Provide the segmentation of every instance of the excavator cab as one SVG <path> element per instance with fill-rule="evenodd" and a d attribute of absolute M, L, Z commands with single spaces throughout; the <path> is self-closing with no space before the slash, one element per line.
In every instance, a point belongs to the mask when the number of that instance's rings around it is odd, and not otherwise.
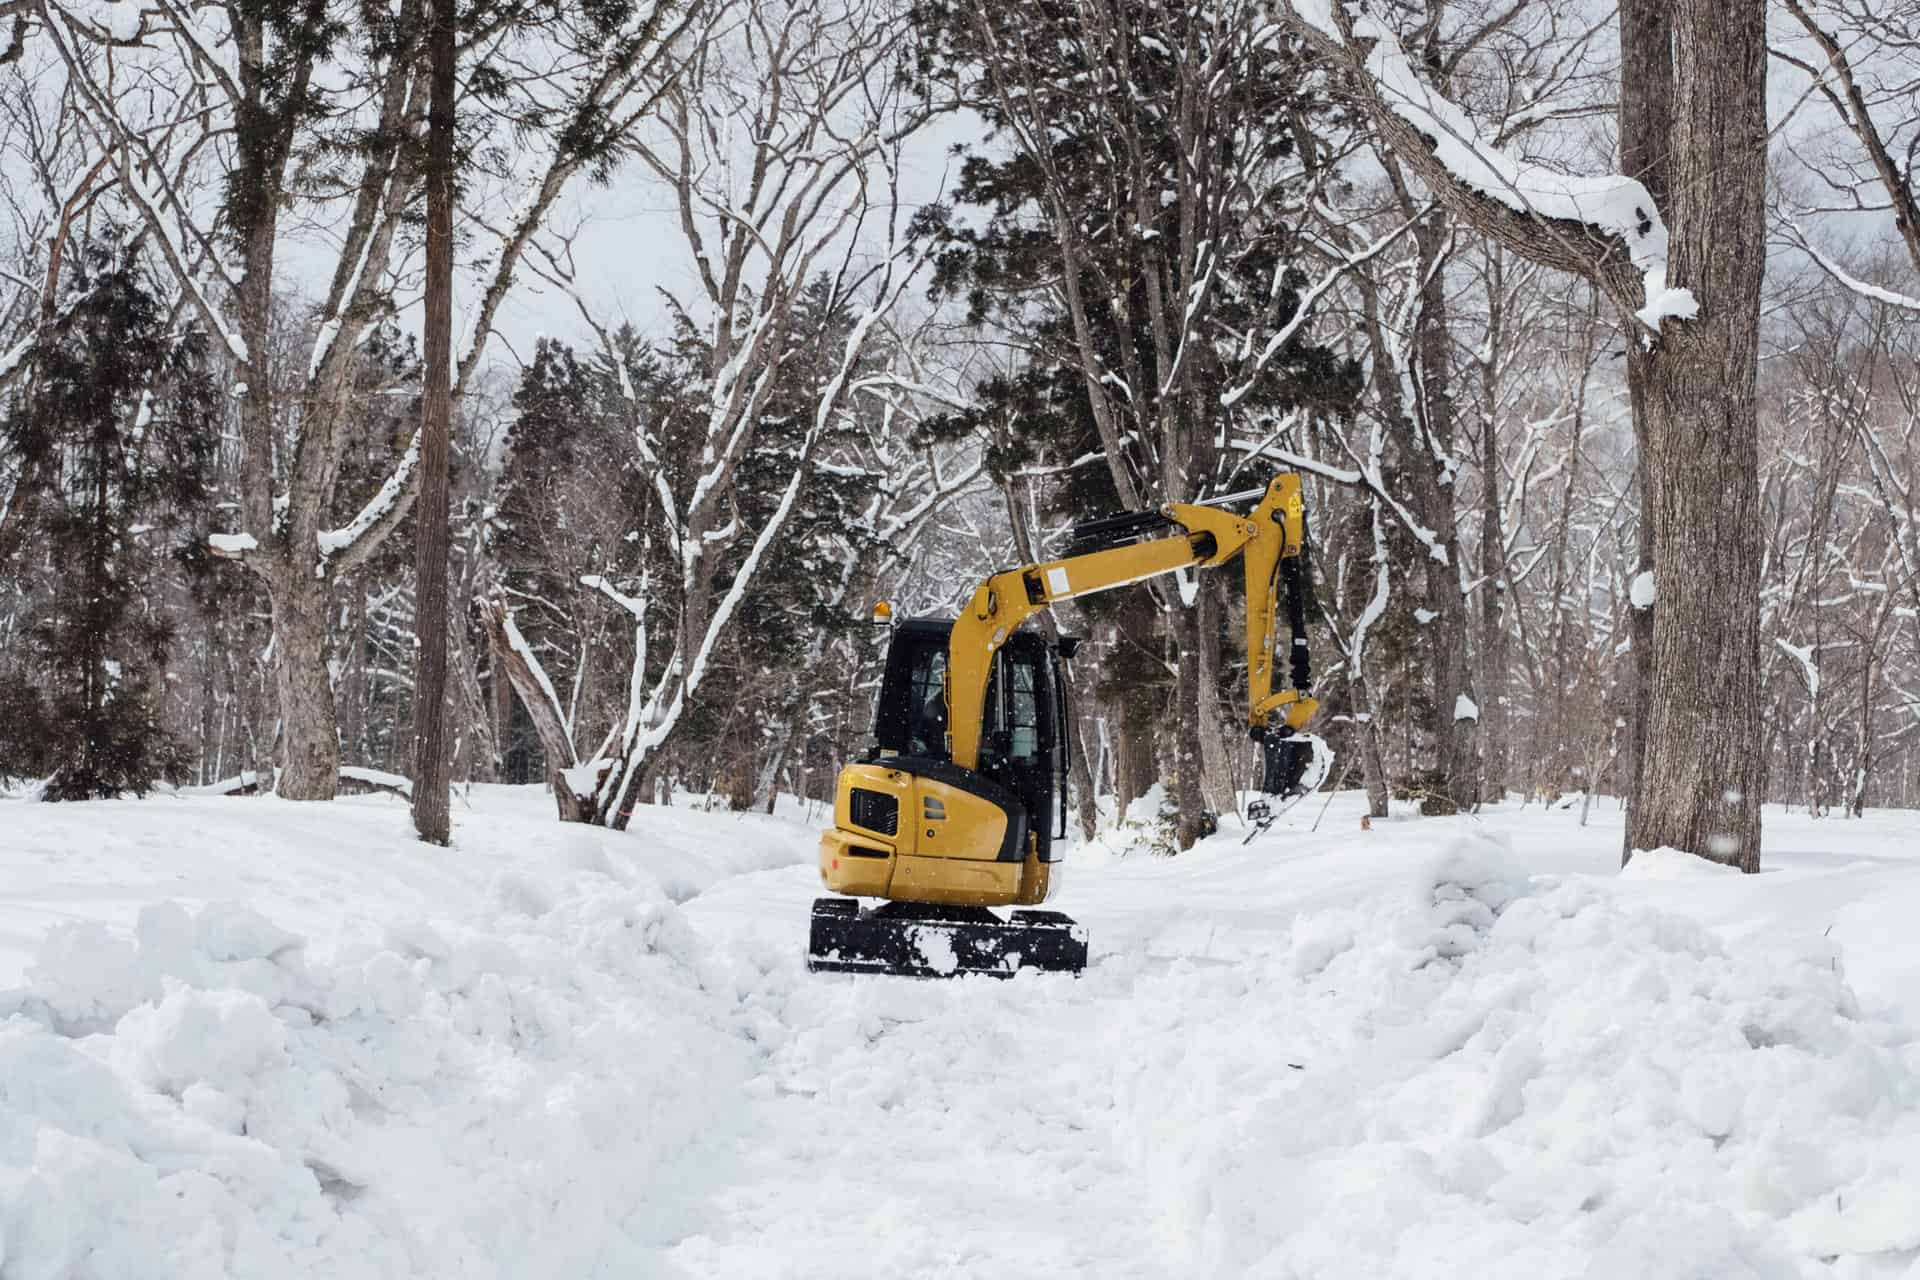
<path fill-rule="evenodd" d="M 1040 860 L 1048 863 L 1065 813 L 1065 777 L 1069 764 L 1070 736 L 1067 730 L 1067 694 L 1059 650 L 1034 633 L 1016 633 L 999 651 L 987 687 L 978 772 L 1018 796 Z M 946 674 L 952 622 L 918 619 L 902 623 L 893 631 L 875 714 L 873 759 L 888 756 L 949 762 Z"/>

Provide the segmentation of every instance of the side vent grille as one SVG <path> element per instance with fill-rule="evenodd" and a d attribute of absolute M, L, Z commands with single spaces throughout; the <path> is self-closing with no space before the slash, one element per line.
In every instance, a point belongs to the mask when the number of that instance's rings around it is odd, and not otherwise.
<path fill-rule="evenodd" d="M 863 788 L 853 788 L 850 793 L 850 818 L 854 826 L 891 836 L 898 833 L 898 803 L 896 798 L 887 794 Z"/>

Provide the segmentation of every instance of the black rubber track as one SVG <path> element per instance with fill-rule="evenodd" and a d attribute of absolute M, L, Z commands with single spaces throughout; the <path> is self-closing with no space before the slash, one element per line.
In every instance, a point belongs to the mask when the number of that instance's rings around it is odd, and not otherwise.
<path fill-rule="evenodd" d="M 916 977 L 948 977 L 974 973 L 1006 978 L 1024 967 L 1049 972 L 1079 973 L 1088 960 L 1085 930 L 1057 911 L 1015 910 L 1006 920 L 986 909 L 899 902 L 884 903 L 863 912 L 855 898 L 817 898 L 813 907 L 807 964 L 810 970 L 885 974 Z"/>

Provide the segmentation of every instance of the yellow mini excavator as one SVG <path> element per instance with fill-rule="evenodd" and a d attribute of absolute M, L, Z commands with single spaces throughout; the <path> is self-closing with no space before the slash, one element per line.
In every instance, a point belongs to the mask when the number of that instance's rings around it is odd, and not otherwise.
<path fill-rule="evenodd" d="M 1111 589 L 1190 566 L 1219 567 L 1239 557 L 1244 567 L 1250 734 L 1262 749 L 1261 791 L 1273 796 L 1295 793 L 1314 754 L 1314 740 L 1303 732 L 1318 707 L 1308 692 L 1306 524 L 1299 476 L 1281 473 L 1263 490 L 1097 519 L 1077 526 L 1064 558 L 1000 572 L 979 585 L 957 619 L 896 621 L 892 631 L 875 717 L 875 745 L 838 775 L 833 827 L 820 836 L 819 870 L 826 887 L 839 896 L 816 899 L 813 909 L 808 968 L 928 976 L 975 973 L 1009 976 L 1021 967 L 1078 972 L 1088 957 L 1085 930 L 1058 912 L 1016 910 L 1005 920 L 989 908 L 1040 905 L 1056 884 L 1055 841 L 1065 834 L 1069 731 L 1062 667 L 1079 642 L 1064 637 L 1055 646 L 1019 626 L 1029 616 L 1058 602 Z M 1274 627 L 1283 601 L 1291 630 L 1290 688 L 1274 691 Z M 1224 505 L 1258 497 L 1251 514 L 1235 514 Z M 859 897 L 883 900 L 863 910 Z"/>

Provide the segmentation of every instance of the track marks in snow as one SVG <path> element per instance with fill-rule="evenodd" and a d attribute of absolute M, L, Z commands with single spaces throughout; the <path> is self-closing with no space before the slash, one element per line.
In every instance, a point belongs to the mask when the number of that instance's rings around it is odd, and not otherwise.
<path fill-rule="evenodd" d="M 1277 902 L 1264 935 L 1253 902 L 1230 920 L 1181 920 L 1156 894 L 1131 924 L 1109 899 L 1085 977 L 945 982 L 798 975 L 798 955 L 769 971 L 771 1021 L 742 1182 L 727 1192 L 718 1225 L 673 1254 L 693 1273 L 816 1276 L 1067 1274 L 1476 1277 L 1905 1275 L 1920 1257 L 1920 1063 L 1908 1027 L 1861 1014 L 1831 947 L 1812 939 L 1724 944 L 1689 918 L 1643 908 L 1607 884 L 1526 875 L 1524 860 L 1488 840 L 1468 840 L 1390 871 L 1341 906 L 1296 913 Z M 724 883 L 688 911 L 723 947 L 753 919 L 800 918 L 808 886 L 796 871 Z M 1102 951 L 1103 935 L 1152 943 Z"/>
<path fill-rule="evenodd" d="M 673 1256 L 692 1274 L 747 1274 L 792 1277 L 1080 1275 L 1165 1276 L 1180 1269 L 1152 1224 L 1145 1186 L 1126 1160 L 1113 1083 L 1128 1049 L 1126 1007 L 1117 984 L 1030 974 L 1008 982 L 972 978 L 946 982 L 805 976 L 794 956 L 795 979 L 775 1014 L 788 1033 L 766 1053 L 756 1085 L 754 1132 L 739 1184 L 725 1195 L 726 1223 L 710 1236 L 684 1244 Z"/>

